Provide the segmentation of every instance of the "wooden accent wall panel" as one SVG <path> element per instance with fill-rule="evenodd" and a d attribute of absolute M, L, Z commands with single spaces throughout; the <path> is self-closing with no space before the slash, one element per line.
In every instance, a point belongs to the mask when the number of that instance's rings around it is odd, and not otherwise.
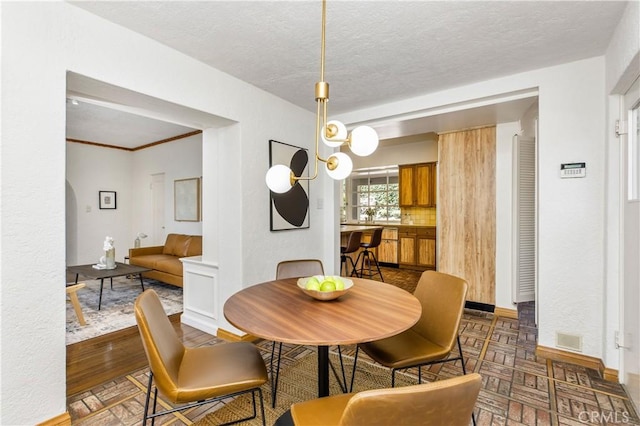
<path fill-rule="evenodd" d="M 483 128 L 439 135 L 438 209 L 439 245 L 437 254 L 439 271 L 459 276 L 467 280 L 470 286 L 466 300 L 495 305 L 495 173 L 496 139 L 495 127 Z"/>

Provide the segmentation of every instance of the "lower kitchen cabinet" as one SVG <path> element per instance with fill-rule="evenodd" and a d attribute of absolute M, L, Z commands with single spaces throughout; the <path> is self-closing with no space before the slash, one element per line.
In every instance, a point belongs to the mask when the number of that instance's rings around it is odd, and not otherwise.
<path fill-rule="evenodd" d="M 379 263 L 383 263 L 398 264 L 398 228 L 389 228 L 385 227 L 383 229 L 381 242 L 378 248 L 377 258 Z"/>
<path fill-rule="evenodd" d="M 417 237 L 417 265 L 426 267 L 431 269 L 435 269 L 436 265 L 436 240 L 434 239 L 422 237 Z"/>
<path fill-rule="evenodd" d="M 436 227 L 402 227 L 399 232 L 398 240 L 399 260 L 400 265 L 417 267 L 419 269 L 436 269 Z"/>
<path fill-rule="evenodd" d="M 399 237 L 398 241 L 399 255 L 399 264 L 404 265 L 416 265 L 416 236 L 402 233 Z"/>

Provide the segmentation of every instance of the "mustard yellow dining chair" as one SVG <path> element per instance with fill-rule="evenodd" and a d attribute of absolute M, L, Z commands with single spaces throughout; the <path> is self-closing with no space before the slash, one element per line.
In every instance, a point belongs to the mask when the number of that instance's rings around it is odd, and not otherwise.
<path fill-rule="evenodd" d="M 354 393 L 331 396 L 293 404 L 291 408 L 291 416 L 295 426 L 385 426 L 392 425 L 415 426 L 467 426 L 472 415 L 481 387 L 481 376 L 475 372 L 468 375 L 460 376 L 429 383 L 402 387 L 371 390 Z"/>
<path fill-rule="evenodd" d="M 399 334 L 380 340 L 359 344 L 356 349 L 355 362 L 357 362 L 358 350 L 361 349 L 375 361 L 391 369 L 392 373 L 391 387 L 395 387 L 395 371 L 418 366 L 418 383 L 421 383 L 421 366 L 430 364 L 461 361 L 462 374 L 466 374 L 465 363 L 459 337 L 459 328 L 464 309 L 468 285 L 464 279 L 451 275 L 435 271 L 424 271 L 421 276 L 413 294 L 421 302 L 422 310 L 420 318 L 416 324 L 409 329 Z M 458 356 L 451 356 L 456 342 L 458 349 Z M 355 364 L 351 382 L 352 389 L 355 374 L 357 370 Z"/>
<path fill-rule="evenodd" d="M 265 421 L 262 389 L 259 388 L 268 380 L 266 367 L 258 349 L 253 344 L 246 342 L 236 342 L 193 348 L 185 347 L 179 338 L 169 320 L 155 291 L 150 288 L 138 296 L 134 305 L 136 319 L 150 370 L 144 411 L 143 426 L 151 418 L 153 426 L 156 417 L 246 393 L 251 393 L 253 402 L 253 413 L 242 421 L 257 417 L 256 392 L 259 398 L 263 426 Z M 180 406 L 156 413 L 158 391 L 171 403 Z M 152 412 L 148 413 L 153 381 L 155 385 Z"/>

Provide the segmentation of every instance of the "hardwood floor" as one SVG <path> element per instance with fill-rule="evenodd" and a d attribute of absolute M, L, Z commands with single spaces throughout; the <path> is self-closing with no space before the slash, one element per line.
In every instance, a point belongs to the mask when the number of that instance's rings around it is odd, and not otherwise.
<path fill-rule="evenodd" d="M 98 385 L 147 366 L 147 361 L 137 327 L 132 327 L 67 346 L 67 396 L 88 390 Z M 169 317 L 176 331 L 185 344 L 191 346 L 199 346 L 208 341 L 217 341 L 215 337 L 190 327 L 184 326 L 180 323 L 180 314 L 174 314 Z"/>

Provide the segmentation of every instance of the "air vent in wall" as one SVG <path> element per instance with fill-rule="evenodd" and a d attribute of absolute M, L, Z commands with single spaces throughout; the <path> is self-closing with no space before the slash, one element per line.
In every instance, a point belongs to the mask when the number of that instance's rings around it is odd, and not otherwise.
<path fill-rule="evenodd" d="M 582 336 L 556 332 L 556 346 L 559 348 L 566 349 L 579 352 L 582 352 Z"/>

